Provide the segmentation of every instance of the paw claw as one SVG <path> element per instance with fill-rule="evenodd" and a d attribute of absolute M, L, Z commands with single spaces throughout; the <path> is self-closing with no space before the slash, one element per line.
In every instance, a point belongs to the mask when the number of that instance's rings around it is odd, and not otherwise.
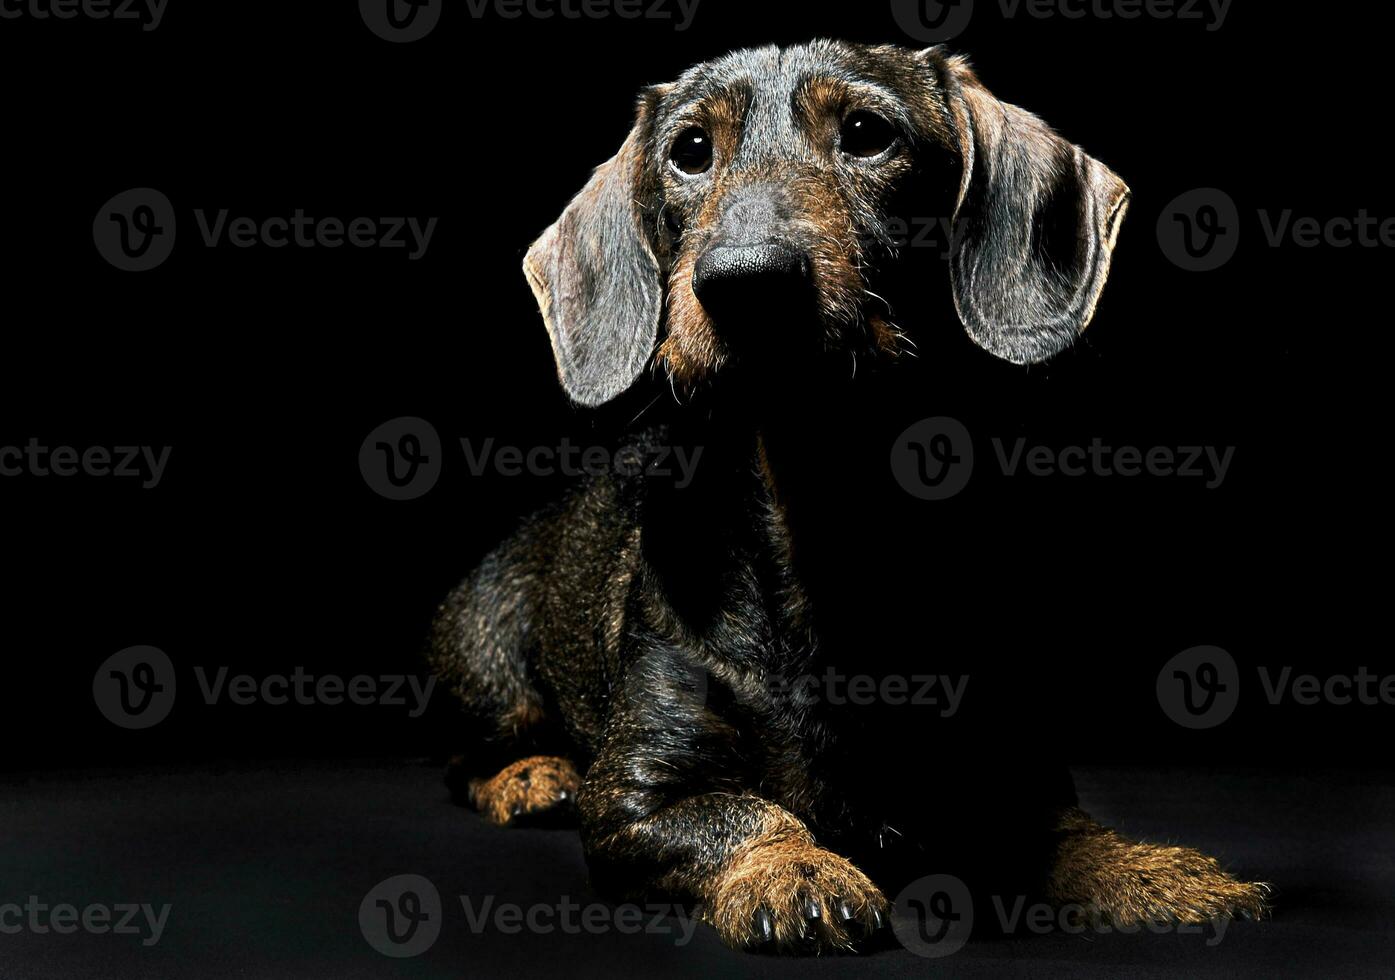
<path fill-rule="evenodd" d="M 753 922 L 755 934 L 759 944 L 763 945 L 771 943 L 775 940 L 774 917 L 770 910 L 762 906 L 755 911 Z"/>
<path fill-rule="evenodd" d="M 714 883 L 705 916 L 730 946 L 754 950 L 768 948 L 788 953 L 805 954 L 852 950 L 868 934 L 872 921 L 880 921 L 887 902 L 873 883 L 849 861 L 806 840 L 784 838 L 761 844 L 754 844 L 737 854 Z"/>

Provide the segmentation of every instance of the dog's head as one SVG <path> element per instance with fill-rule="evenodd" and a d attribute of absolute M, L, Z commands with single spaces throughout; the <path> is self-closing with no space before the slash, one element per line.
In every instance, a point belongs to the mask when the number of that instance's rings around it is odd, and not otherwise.
<path fill-rule="evenodd" d="M 959 318 L 976 344 L 1013 364 L 1039 363 L 1066 347 L 1090 323 L 1130 193 L 1119 177 L 1024 110 L 997 101 L 962 60 L 935 48 L 923 52 L 820 41 L 802 47 L 745 51 L 692 69 L 674 83 L 645 90 L 630 137 L 529 252 L 524 267 L 546 319 L 563 386 L 578 404 L 598 406 L 626 391 L 655 358 L 678 388 L 690 390 L 742 365 L 771 367 L 823 352 L 895 351 L 900 337 L 889 312 L 898 299 L 877 295 L 878 270 L 903 260 L 891 230 L 909 201 L 943 201 L 950 222 L 949 277 Z"/>

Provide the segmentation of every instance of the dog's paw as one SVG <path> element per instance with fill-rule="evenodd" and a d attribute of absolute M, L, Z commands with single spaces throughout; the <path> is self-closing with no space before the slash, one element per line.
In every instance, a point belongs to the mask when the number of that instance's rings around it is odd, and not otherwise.
<path fill-rule="evenodd" d="M 851 951 L 889 924 L 889 904 L 877 887 L 847 859 L 821 848 L 804 837 L 779 837 L 754 843 L 734 854 L 713 884 L 704 915 L 728 945 L 738 949 L 790 953 L 818 953 L 838 950 Z"/>
<path fill-rule="evenodd" d="M 1217 860 L 1193 848 L 1137 842 L 1099 825 L 1078 812 L 1067 817 L 1067 835 L 1060 848 L 1051 881 L 1052 898 L 1058 903 L 1080 905 L 1088 914 L 1113 923 L 1168 922 L 1194 923 L 1233 918 L 1261 919 L 1269 916 L 1270 885 L 1242 881 L 1223 870 Z"/>
<path fill-rule="evenodd" d="M 582 779 L 570 761 L 564 758 L 539 756 L 521 760 L 509 766 L 492 778 L 471 780 L 468 786 L 468 802 L 490 821 L 500 826 L 512 825 L 570 812 Z"/>

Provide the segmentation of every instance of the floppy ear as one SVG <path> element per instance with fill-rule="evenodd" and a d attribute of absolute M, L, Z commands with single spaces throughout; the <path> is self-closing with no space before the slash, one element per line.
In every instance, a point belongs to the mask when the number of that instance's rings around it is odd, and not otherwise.
<path fill-rule="evenodd" d="M 642 105 L 635 128 L 615 157 L 600 167 L 556 223 L 530 248 L 524 263 L 525 273 L 536 297 L 548 329 L 562 386 L 573 400 L 589 408 L 603 405 L 628 389 L 647 366 L 657 338 L 662 300 L 660 269 L 641 222 L 640 189 L 645 180 L 644 167 L 648 112 Z"/>
<path fill-rule="evenodd" d="M 1058 135 L 1032 113 L 996 100 L 963 60 L 932 49 L 927 54 L 941 75 L 964 169 L 954 216 L 951 274 L 955 303 L 966 330 L 977 345 L 1005 360 L 1022 365 L 1042 362 L 1070 345 L 1089 324 L 1108 275 L 1114 246 L 1130 197 L 1129 187 L 1110 169 Z"/>

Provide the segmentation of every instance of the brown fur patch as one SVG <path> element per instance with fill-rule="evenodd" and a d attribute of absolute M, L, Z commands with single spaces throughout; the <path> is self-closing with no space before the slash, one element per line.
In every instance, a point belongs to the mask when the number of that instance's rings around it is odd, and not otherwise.
<path fill-rule="evenodd" d="M 735 948 L 761 947 L 766 939 L 757 929 L 757 913 L 762 909 L 770 914 L 775 947 L 783 950 L 852 949 L 860 935 L 869 934 L 889 915 L 887 900 L 874 884 L 845 858 L 817 846 L 808 831 L 797 820 L 790 818 L 784 821 L 772 820 L 769 828 L 734 851 L 717 875 L 704 885 L 704 918 L 717 929 L 724 941 Z M 809 917 L 811 902 L 818 907 L 818 918 Z"/>
<path fill-rule="evenodd" d="M 881 316 L 872 315 L 868 318 L 867 323 L 874 347 L 880 352 L 890 357 L 895 357 L 904 352 L 902 345 L 904 338 L 900 332 Z"/>
<path fill-rule="evenodd" d="M 850 87 L 840 79 L 815 75 L 804 80 L 794 94 L 794 108 L 802 117 L 805 123 L 817 132 L 819 127 L 836 126 L 851 93 Z"/>
<path fill-rule="evenodd" d="M 833 325 L 847 325 L 857 320 L 865 295 L 865 284 L 857 265 L 861 256 L 848 202 L 828 183 L 812 175 L 791 178 L 789 192 L 806 230 L 805 240 L 813 266 L 821 314 Z"/>
<path fill-rule="evenodd" d="M 529 731 L 541 725 L 545 718 L 544 710 L 540 705 L 533 702 L 525 702 L 505 713 L 500 720 L 500 733 L 510 737 L 519 738 Z"/>
<path fill-rule="evenodd" d="M 702 104 L 703 121 L 714 141 L 714 148 L 719 157 L 729 160 L 737 153 L 740 144 L 745 121 L 753 96 L 750 90 L 743 86 L 735 89 L 718 91 Z"/>
<path fill-rule="evenodd" d="M 1097 823 L 1079 809 L 1065 812 L 1059 828 L 1065 834 L 1057 853 L 1049 887 L 1049 898 L 1058 905 L 1080 905 L 1089 913 L 1119 925 L 1153 922 L 1196 923 L 1241 915 L 1259 919 L 1268 914 L 1270 885 L 1242 882 L 1222 870 L 1216 860 L 1191 848 L 1143 843 L 1125 837 Z"/>
<path fill-rule="evenodd" d="M 697 255 L 688 249 L 676 264 L 670 277 L 668 327 L 667 336 L 659 349 L 659 359 L 666 367 L 675 385 L 681 388 L 687 388 L 699 382 L 720 368 L 728 354 L 714 330 L 713 324 L 694 293 L 692 284 Z"/>
<path fill-rule="evenodd" d="M 574 798 L 582 780 L 571 762 L 565 758 L 539 756 L 521 760 L 507 767 L 491 779 L 472 780 L 469 787 L 470 803 L 493 823 L 505 827 L 519 817 L 536 815 L 562 805 Z"/>

